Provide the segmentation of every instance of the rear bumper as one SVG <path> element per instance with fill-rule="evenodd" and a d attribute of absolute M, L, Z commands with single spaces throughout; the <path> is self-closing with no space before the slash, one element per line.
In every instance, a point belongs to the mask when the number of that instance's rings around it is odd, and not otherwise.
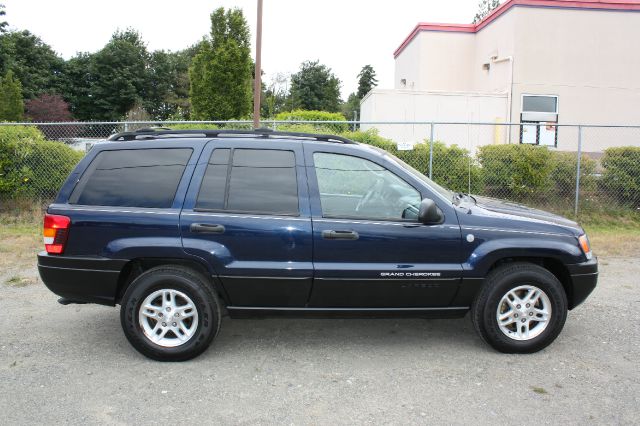
<path fill-rule="evenodd" d="M 49 255 L 45 252 L 40 252 L 38 256 L 38 268 L 40 276 L 45 285 L 54 293 L 62 297 L 76 301 L 94 303 L 113 306 L 115 302 L 119 275 L 128 260 L 111 259 L 99 257 L 80 257 Z"/>
<path fill-rule="evenodd" d="M 572 294 L 569 295 L 569 309 L 573 309 L 582 303 L 592 292 L 596 287 L 598 276 L 598 267 L 597 258 L 594 258 L 586 262 L 578 264 L 567 265 L 571 277 L 572 285 Z"/>

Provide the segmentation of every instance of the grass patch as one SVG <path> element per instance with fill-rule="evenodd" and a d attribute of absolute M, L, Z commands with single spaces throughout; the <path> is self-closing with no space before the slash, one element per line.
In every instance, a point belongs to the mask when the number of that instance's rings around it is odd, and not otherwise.
<path fill-rule="evenodd" d="M 36 262 L 36 254 L 44 248 L 42 242 L 42 221 L 43 213 L 40 207 L 27 208 L 24 210 L 18 210 L 18 206 L 13 205 L 8 210 L 6 205 L 4 205 L 0 214 L 0 271 L 6 271 L 10 268 L 20 270 L 34 267 Z M 16 277 L 11 277 L 9 281 Z"/>
<path fill-rule="evenodd" d="M 532 387 L 533 392 L 537 393 L 538 394 L 548 394 L 548 393 L 545 388 L 539 387 Z"/>
<path fill-rule="evenodd" d="M 24 287 L 33 284 L 34 284 L 38 281 L 34 278 L 29 278 L 18 276 L 12 276 L 12 277 L 5 281 L 5 284 L 11 287 Z"/>
<path fill-rule="evenodd" d="M 640 256 L 640 210 L 603 208 L 596 212 L 592 210 L 584 212 L 580 216 L 580 222 L 589 236 L 593 251 L 596 255 L 605 257 L 612 256 L 635 257 Z"/>

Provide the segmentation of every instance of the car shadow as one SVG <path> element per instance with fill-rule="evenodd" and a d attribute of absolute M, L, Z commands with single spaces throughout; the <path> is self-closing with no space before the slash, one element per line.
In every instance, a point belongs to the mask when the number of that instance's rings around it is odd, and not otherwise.
<path fill-rule="evenodd" d="M 234 357 L 246 354 L 247 350 L 275 350 L 279 352 L 300 350 L 322 352 L 328 350 L 375 351 L 403 351 L 426 350 L 436 352 L 491 350 L 476 334 L 468 317 L 448 319 L 394 318 L 348 318 L 344 319 L 332 318 L 262 318 L 234 319 L 223 317 L 220 332 L 210 348 L 200 358 Z M 128 343 L 119 325 L 119 310 L 107 310 L 99 309 L 92 312 L 84 321 L 83 339 L 87 349 L 92 348 L 102 353 L 109 352 L 115 355 L 126 353 L 139 355 Z M 77 322 L 78 330 L 68 329 L 70 333 L 80 333 L 83 326 Z M 89 329 L 93 331 L 88 333 L 86 327 L 87 323 L 92 323 Z"/>

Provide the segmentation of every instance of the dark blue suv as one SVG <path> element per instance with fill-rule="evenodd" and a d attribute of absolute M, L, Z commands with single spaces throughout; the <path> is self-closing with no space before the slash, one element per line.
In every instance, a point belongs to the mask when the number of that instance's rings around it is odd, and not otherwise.
<path fill-rule="evenodd" d="M 121 304 L 121 322 L 127 338 L 143 355 L 160 360 L 186 360 L 204 352 L 218 332 L 224 310 L 232 317 L 276 314 L 342 316 L 382 316 L 459 317 L 471 310 L 472 320 L 481 337 L 500 352 L 530 353 L 548 346 L 562 330 L 568 311 L 581 303 L 597 285 L 597 263 L 583 229 L 570 220 L 520 205 L 448 191 L 385 151 L 335 136 L 276 132 L 213 130 L 191 131 L 145 130 L 114 135 L 110 142 L 96 145 L 70 175 L 44 218 L 45 251 L 38 255 L 38 268 L 44 283 L 66 303 Z"/>

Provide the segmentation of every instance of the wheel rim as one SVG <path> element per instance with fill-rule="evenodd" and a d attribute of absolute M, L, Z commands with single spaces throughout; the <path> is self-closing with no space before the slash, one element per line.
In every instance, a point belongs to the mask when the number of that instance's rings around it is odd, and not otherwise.
<path fill-rule="evenodd" d="M 146 338 L 155 344 L 164 347 L 174 347 L 182 345 L 189 341 L 194 335 L 198 325 L 198 312 L 193 302 L 185 293 L 171 289 L 161 289 L 152 293 L 145 298 L 139 309 L 139 322 Z"/>
<path fill-rule="evenodd" d="M 549 298 L 546 293 L 537 287 L 530 285 L 522 285 L 512 289 L 503 296 L 498 305 L 496 316 L 498 325 L 501 331 L 507 336 L 512 339 L 520 341 L 533 339 L 541 334 L 548 327 L 552 313 L 551 303 Z"/>

